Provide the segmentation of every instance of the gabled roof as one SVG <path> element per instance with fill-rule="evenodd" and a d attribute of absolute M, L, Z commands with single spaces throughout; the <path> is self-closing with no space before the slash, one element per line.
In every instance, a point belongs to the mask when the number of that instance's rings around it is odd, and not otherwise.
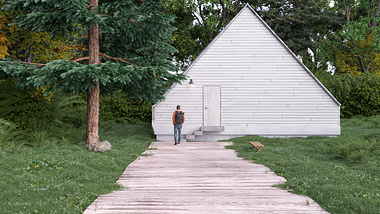
<path fill-rule="evenodd" d="M 254 15 L 266 28 L 280 43 L 287 51 L 304 69 L 315 81 L 330 97 L 338 106 L 342 106 L 339 102 L 323 85 L 313 74 L 300 60 L 290 49 L 277 35 L 267 24 L 253 9 L 253 8 L 247 3 L 231 21 L 224 28 L 207 46 L 196 58 L 188 67 L 184 72 L 185 76 L 188 72 L 193 66 L 204 54 L 218 39 L 228 28 L 240 15 L 245 9 L 249 9 Z M 170 88 L 164 95 L 165 96 L 167 95 L 176 84 L 173 84 Z M 158 104 L 159 102 L 158 103 L 154 105 L 154 106 Z"/>

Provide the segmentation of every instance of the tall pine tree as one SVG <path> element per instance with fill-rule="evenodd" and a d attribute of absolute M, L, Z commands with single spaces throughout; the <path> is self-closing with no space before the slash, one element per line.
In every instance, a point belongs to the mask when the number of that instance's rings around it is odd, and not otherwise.
<path fill-rule="evenodd" d="M 162 8 L 158 0 L 121 0 L 117 1 L 111 0 L 52 0 L 48 1 L 40 0 L 3 0 L 5 11 L 21 11 L 20 15 L 15 19 L 19 27 L 34 32 L 48 32 L 53 36 L 63 36 L 68 39 L 77 34 L 86 34 L 84 43 L 88 44 L 87 48 L 82 57 L 72 60 L 57 60 L 51 61 L 46 64 L 36 63 L 25 63 L 10 61 L 2 61 L 0 69 L 0 78 L 17 78 L 19 87 L 33 87 L 46 86 L 50 91 L 61 90 L 67 93 L 87 93 L 87 139 L 86 144 L 90 145 L 99 142 L 98 129 L 99 107 L 99 98 L 100 88 L 104 92 L 109 92 L 119 89 L 123 89 L 133 98 L 140 99 L 151 103 L 163 98 L 162 94 L 172 83 L 180 81 L 184 76 L 175 72 L 177 68 L 173 65 L 171 55 L 177 50 L 169 44 L 172 33 L 174 29 L 170 24 L 174 19 L 173 17 L 162 13 Z"/>

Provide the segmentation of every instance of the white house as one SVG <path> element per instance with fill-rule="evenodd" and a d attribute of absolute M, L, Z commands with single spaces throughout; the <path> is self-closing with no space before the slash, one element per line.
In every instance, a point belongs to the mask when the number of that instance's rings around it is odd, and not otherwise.
<path fill-rule="evenodd" d="M 248 135 L 256 135 L 272 137 L 315 136 L 336 136 L 340 134 L 340 104 L 332 95 L 313 75 L 248 4 L 236 16 L 193 62 L 184 73 L 190 78 L 181 84 L 173 85 L 165 95 L 165 100 L 154 105 L 152 123 L 157 140 L 166 141 L 173 141 L 173 125 L 171 119 L 177 105 L 181 105 L 182 109 L 185 113 L 186 120 L 182 130 L 182 138 L 191 141 L 212 141 Z M 191 78 L 194 84 L 188 84 Z"/>

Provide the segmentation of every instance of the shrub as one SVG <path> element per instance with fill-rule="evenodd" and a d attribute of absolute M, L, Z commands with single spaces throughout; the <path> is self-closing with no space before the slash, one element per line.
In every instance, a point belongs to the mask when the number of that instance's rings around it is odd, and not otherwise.
<path fill-rule="evenodd" d="M 358 138 L 344 138 L 339 140 L 337 144 L 330 144 L 328 147 L 328 151 L 333 158 L 345 160 L 353 163 L 357 163 L 361 164 L 367 161 L 368 157 L 374 156 L 378 154 L 380 150 L 379 146 L 379 142 L 374 138 L 364 141 Z"/>
<path fill-rule="evenodd" d="M 28 132 L 47 129 L 52 126 L 55 125 L 62 127 L 72 126 L 79 127 L 85 123 L 86 117 L 86 111 L 85 104 L 79 96 L 67 96 L 59 92 L 45 96 L 43 90 L 35 89 L 29 89 L 23 90 L 15 87 L 14 81 L 9 80 L 0 82 L 0 117 L 17 124 L 17 127 Z"/>
<path fill-rule="evenodd" d="M 12 150 L 19 147 L 23 146 L 22 139 L 23 141 L 23 133 L 19 131 L 16 130 L 16 125 L 10 122 L 0 118 L 0 149 L 7 150 Z"/>
<path fill-rule="evenodd" d="M 10 80 L 5 81 L 0 81 L 0 117 L 1 117 L 16 124 L 18 128 L 25 130 L 31 131 L 33 129 L 46 127 L 47 124 L 51 123 L 53 119 L 50 114 L 49 103 L 48 97 L 44 96 L 42 91 L 29 89 L 23 90 L 15 87 L 14 81 Z"/>
<path fill-rule="evenodd" d="M 43 130 L 39 131 L 34 131 L 29 134 L 28 139 L 30 143 L 30 145 L 35 146 L 42 146 L 46 144 L 53 139 L 50 134 L 47 130 Z"/>
<path fill-rule="evenodd" d="M 139 121 L 146 122 L 150 122 L 151 118 L 151 104 L 138 100 L 133 100 L 128 97 L 128 95 L 120 91 L 118 91 L 112 95 L 102 96 L 100 98 L 100 105 L 99 109 L 100 115 L 100 119 L 105 121 L 114 120 L 118 121 L 120 119 L 129 121 L 130 122 Z"/>
<path fill-rule="evenodd" d="M 369 116 L 376 115 L 380 113 L 380 77 L 376 75 L 372 74 L 364 74 L 354 77 L 348 74 L 343 74 L 341 75 L 335 75 L 328 79 L 324 79 L 323 83 L 326 87 L 342 105 L 341 110 L 344 117 L 349 117 L 353 115 L 360 115 Z"/>

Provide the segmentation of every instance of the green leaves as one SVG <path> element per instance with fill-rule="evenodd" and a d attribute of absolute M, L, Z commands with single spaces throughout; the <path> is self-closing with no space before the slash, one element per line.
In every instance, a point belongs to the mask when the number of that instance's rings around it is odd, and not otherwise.
<path fill-rule="evenodd" d="M 169 73 L 179 70 L 173 64 L 172 56 L 177 50 L 170 45 L 171 33 L 176 29 L 169 24 L 174 20 L 173 16 L 163 14 L 163 10 L 158 1 L 147 1 L 142 3 L 131 0 L 112 1 L 108 0 L 99 0 L 99 6 L 90 11 L 88 9 L 88 0 L 52 0 L 48 1 L 36 0 L 4 0 L 4 8 L 9 11 L 19 11 L 21 15 L 17 17 L 17 24 L 26 30 L 35 31 L 42 31 L 68 38 L 72 37 L 73 33 L 80 34 L 79 38 L 83 38 L 80 42 L 87 44 L 86 37 L 88 27 L 95 24 L 99 26 L 100 32 L 100 52 L 104 54 L 100 64 L 87 65 L 85 60 L 74 62 L 67 60 L 53 60 L 44 65 L 20 64 L 14 63 L 0 64 L 0 77 L 5 78 L 11 77 L 18 79 L 17 85 L 24 88 L 33 87 L 47 87 L 47 92 L 61 90 L 65 93 L 83 93 L 95 81 L 99 81 L 103 92 L 111 92 L 118 89 L 122 89 L 128 92 L 131 96 L 151 102 L 155 102 L 162 98 L 163 92 L 173 83 L 185 79 L 183 75 Z M 85 48 L 77 52 L 83 54 L 87 54 Z M 81 58 L 80 54 L 77 58 Z"/>
<path fill-rule="evenodd" d="M 379 66 L 380 52 L 380 33 L 380 27 L 379 25 L 380 21 L 378 12 L 380 9 L 380 5 L 374 1 L 367 1 L 363 0 L 357 1 L 349 0 L 351 1 L 338 1 L 335 7 L 336 10 L 345 13 L 343 16 L 345 17 L 346 21 L 341 30 L 337 31 L 334 35 L 330 37 L 331 40 L 324 49 L 324 53 L 336 67 L 336 73 L 349 73 L 354 76 L 360 75 L 362 73 L 374 73 L 379 74 L 380 72 Z"/>
<path fill-rule="evenodd" d="M 356 115 L 360 115 L 369 116 L 380 114 L 380 78 L 378 75 L 370 74 L 363 74 L 357 77 L 353 77 L 347 73 L 342 75 L 338 75 L 332 76 L 329 80 L 325 80 L 323 83 L 328 89 L 338 100 L 342 105 L 342 111 L 347 112 L 348 116 Z"/>
<path fill-rule="evenodd" d="M 65 1 L 57 0 L 46 1 L 30 0 L 20 0 L 16 1 L 10 0 L 3 0 L 5 11 L 18 11 L 22 13 L 16 18 L 19 27 L 28 30 L 39 32 L 50 32 L 54 35 L 65 35 L 69 33 L 78 32 L 80 29 L 79 25 L 81 20 L 83 20 L 85 16 L 89 16 L 89 12 L 86 8 L 88 2 L 84 0 L 63 0 Z"/>

